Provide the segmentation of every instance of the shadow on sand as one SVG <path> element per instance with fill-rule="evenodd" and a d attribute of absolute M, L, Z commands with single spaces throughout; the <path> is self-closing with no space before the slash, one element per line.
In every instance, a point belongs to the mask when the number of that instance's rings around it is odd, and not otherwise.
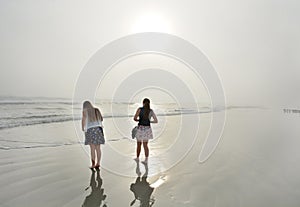
<path fill-rule="evenodd" d="M 146 162 L 142 162 L 142 163 L 145 167 L 145 172 L 143 176 L 141 178 L 141 175 L 139 161 L 136 161 L 136 172 L 138 177 L 136 179 L 134 184 L 133 182 L 130 186 L 130 190 L 134 193 L 134 199 L 130 204 L 130 206 L 134 205 L 137 200 L 140 202 L 140 207 L 150 207 L 154 205 L 155 199 L 152 197 L 151 199 L 151 195 L 154 189 L 155 188 L 152 188 L 147 180 L 148 172 L 148 163 Z"/>
<path fill-rule="evenodd" d="M 104 195 L 104 190 L 105 189 L 101 188 L 103 182 L 100 176 L 100 172 L 98 170 L 97 172 L 93 171 L 91 175 L 90 181 L 90 185 L 84 190 L 89 190 L 87 189 L 91 188 L 91 193 L 87 196 L 86 197 L 82 205 L 82 207 L 100 207 L 103 201 L 104 203 L 102 206 L 103 207 L 107 207 L 106 203 L 104 201 L 106 199 L 106 195 Z M 96 173 L 96 177 L 95 175 Z"/>

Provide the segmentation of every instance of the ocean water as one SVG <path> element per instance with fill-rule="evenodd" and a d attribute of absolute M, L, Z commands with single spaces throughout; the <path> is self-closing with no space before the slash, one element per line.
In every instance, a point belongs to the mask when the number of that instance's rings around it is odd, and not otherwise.
<path fill-rule="evenodd" d="M 61 122 L 68 121 L 72 120 L 72 102 L 68 100 L 60 99 L 46 99 L 38 98 L 40 99 L 26 98 L 0 98 L 0 115 L 1 113 L 0 122 L 0 130 L 3 129 L 24 126 L 42 124 L 56 122 Z"/>
<path fill-rule="evenodd" d="M 74 124 L 79 128 L 82 110 L 82 103 L 73 103 L 71 99 L 53 98 L 40 98 L 6 97 L 0 97 L 0 150 L 21 149 L 25 148 L 52 147 L 75 144 L 82 144 L 83 140 L 80 128 L 79 131 L 80 135 L 76 135 Z M 141 103 L 113 102 L 106 100 L 97 100 L 95 105 L 100 108 L 105 121 L 104 126 L 109 128 L 108 135 L 110 139 L 106 141 L 114 141 L 130 137 L 132 125 L 135 124 L 132 120 L 137 108 L 141 106 Z M 156 136 L 163 134 L 165 129 L 174 125 L 168 122 L 169 118 L 174 117 L 180 122 L 180 116 L 197 114 L 201 115 L 225 109 L 221 107 L 211 108 L 209 104 L 202 103 L 194 104 L 158 103 L 151 103 L 151 107 L 155 112 L 159 120 L 159 125 L 153 125 L 153 129 Z M 257 109 L 262 110 L 266 108 L 254 106 L 227 106 L 226 110 L 253 110 Z"/>
<path fill-rule="evenodd" d="M 81 103 L 72 103 L 72 99 L 46 98 L 34 98 L 12 97 L 0 97 L 0 149 L 8 150 L 11 149 L 30 148 L 43 147 L 53 147 L 57 146 L 82 143 L 83 142 L 75 139 L 68 134 L 62 135 L 60 134 L 62 130 L 57 130 L 51 125 L 68 123 L 68 126 L 72 126 L 73 121 L 78 124 L 81 118 L 82 109 Z M 166 117 L 202 113 L 209 113 L 212 111 L 209 105 L 199 104 L 196 108 L 194 104 L 179 105 L 174 103 L 158 103 L 150 105 L 153 108 L 161 123 L 165 121 Z M 98 100 L 100 101 L 96 101 L 96 106 L 99 107 L 105 120 L 114 118 L 121 122 L 125 119 L 131 121 L 137 108 L 141 106 L 141 103 L 112 102 L 106 100 L 104 101 Z M 35 130 L 34 134 L 30 133 Z M 215 109 L 216 111 L 221 109 Z"/>
<path fill-rule="evenodd" d="M 75 120 L 80 120 L 81 116 L 81 106 L 77 103 L 73 104 L 71 99 L 38 98 L 29 98 L 7 97 L 0 97 L 0 130 L 10 128 L 51 123 L 58 122 L 63 122 Z M 112 103 L 108 101 L 98 101 L 96 104 L 102 111 L 104 118 L 132 117 L 136 109 L 141 104 L 137 103 L 126 103 L 124 102 Z M 211 111 L 210 106 L 203 106 L 198 108 L 186 106 L 184 107 L 180 107 L 176 104 L 170 103 L 164 103 L 160 104 L 156 104 L 157 110 L 157 116 L 171 116 L 184 114 L 207 113 Z"/>

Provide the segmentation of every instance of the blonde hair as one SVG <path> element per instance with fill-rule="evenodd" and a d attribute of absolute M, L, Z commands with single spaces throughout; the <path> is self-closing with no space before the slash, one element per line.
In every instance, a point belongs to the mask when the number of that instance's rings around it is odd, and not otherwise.
<path fill-rule="evenodd" d="M 90 101 L 84 101 L 83 106 L 83 111 L 87 111 L 86 112 L 88 119 L 88 121 L 96 121 L 100 119 L 100 113 L 99 109 L 93 106 Z"/>

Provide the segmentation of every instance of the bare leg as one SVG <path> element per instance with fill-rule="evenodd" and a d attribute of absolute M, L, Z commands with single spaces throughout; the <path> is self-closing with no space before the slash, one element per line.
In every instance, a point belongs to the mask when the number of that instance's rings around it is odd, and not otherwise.
<path fill-rule="evenodd" d="M 100 144 L 99 145 L 95 145 L 96 148 L 97 160 L 96 166 L 100 166 L 101 153 Z"/>
<path fill-rule="evenodd" d="M 90 167 L 94 167 L 95 165 L 95 145 L 91 144 L 90 143 L 91 157 L 92 166 Z"/>
<path fill-rule="evenodd" d="M 146 159 L 148 158 L 149 154 L 148 141 L 144 141 L 143 144 L 144 151 Z"/>
<path fill-rule="evenodd" d="M 137 141 L 137 145 L 136 154 L 136 158 L 138 159 L 141 151 L 141 147 L 142 143 L 143 142 Z"/>

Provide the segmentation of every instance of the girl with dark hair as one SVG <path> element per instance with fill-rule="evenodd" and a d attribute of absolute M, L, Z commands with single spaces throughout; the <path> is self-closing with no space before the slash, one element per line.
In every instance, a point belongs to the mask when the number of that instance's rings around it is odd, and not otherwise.
<path fill-rule="evenodd" d="M 150 100 L 146 97 L 143 101 L 143 107 L 138 108 L 134 117 L 134 121 L 138 122 L 138 128 L 136 134 L 137 143 L 136 154 L 136 161 L 137 159 L 138 161 L 141 150 L 141 145 L 143 145 L 145 156 L 145 162 L 147 162 L 149 155 L 148 140 L 153 138 L 152 130 L 151 127 L 150 123 L 158 123 L 157 117 L 156 116 L 154 112 L 150 107 Z M 153 120 L 150 119 L 153 118 Z"/>
<path fill-rule="evenodd" d="M 100 145 L 105 143 L 105 142 L 102 125 L 103 118 L 99 109 L 94 107 L 89 101 L 85 101 L 83 104 L 82 121 L 82 129 L 85 133 L 85 145 L 89 145 L 90 146 L 91 154 L 91 158 L 92 166 L 90 167 L 93 171 L 94 168 L 99 169 L 100 165 L 101 153 Z M 96 154 L 97 156 L 97 161 L 96 158 Z"/>

